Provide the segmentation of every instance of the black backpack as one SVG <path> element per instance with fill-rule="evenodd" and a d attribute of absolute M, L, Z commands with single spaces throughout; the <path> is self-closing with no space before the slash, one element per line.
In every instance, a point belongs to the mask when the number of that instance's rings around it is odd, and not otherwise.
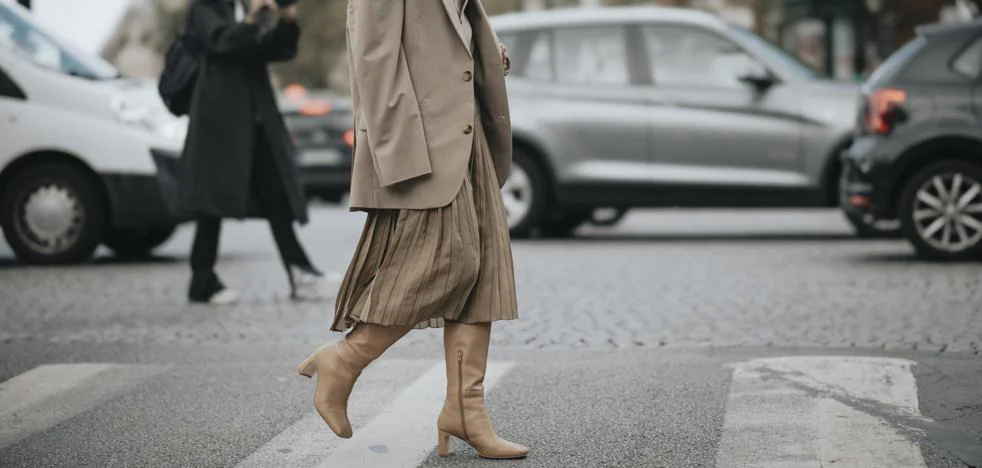
<path fill-rule="evenodd" d="M 164 66 L 158 85 L 158 91 L 164 103 L 171 113 L 177 116 L 187 115 L 190 111 L 193 94 L 200 65 L 199 60 L 201 56 L 202 48 L 188 33 L 184 32 L 180 34 L 166 52 Z"/>

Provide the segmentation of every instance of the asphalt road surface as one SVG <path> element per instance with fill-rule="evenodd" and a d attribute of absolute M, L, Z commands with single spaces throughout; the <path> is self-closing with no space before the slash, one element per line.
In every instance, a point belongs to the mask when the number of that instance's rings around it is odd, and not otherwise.
<path fill-rule="evenodd" d="M 223 309 L 186 305 L 187 257 L 192 231 L 185 228 L 152 259 L 121 261 L 104 253 L 88 265 L 55 268 L 18 266 L 4 246 L 0 253 L 0 466 L 201 467 L 413 467 L 417 466 L 642 467 L 958 467 L 982 465 L 982 263 L 937 264 L 918 261 L 904 240 L 859 241 L 833 211 L 655 211 L 634 213 L 615 229 L 583 228 L 576 239 L 519 241 L 514 246 L 522 319 L 496 325 L 487 382 L 489 404 L 499 434 L 532 447 L 528 460 L 506 462 L 482 460 L 460 441 L 449 459 L 435 457 L 435 420 L 445 392 L 440 331 L 414 331 L 362 375 L 349 406 L 356 437 L 343 441 L 333 436 L 309 405 L 314 384 L 295 375 L 295 364 L 316 346 L 339 337 L 328 330 L 336 287 L 353 250 L 363 218 L 337 208 L 317 207 L 300 235 L 319 266 L 328 273 L 324 302 L 297 304 L 287 299 L 287 285 L 268 228 L 261 222 L 227 223 L 218 273 L 244 296 L 241 304 Z"/>

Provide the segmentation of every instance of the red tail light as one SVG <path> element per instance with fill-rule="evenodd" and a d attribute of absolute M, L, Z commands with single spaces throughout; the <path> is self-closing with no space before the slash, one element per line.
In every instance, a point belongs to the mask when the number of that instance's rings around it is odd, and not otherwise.
<path fill-rule="evenodd" d="M 306 102 L 300 107 L 299 112 L 301 115 L 309 117 L 316 117 L 328 115 L 332 110 L 329 102 L 318 100 L 311 100 Z"/>
<path fill-rule="evenodd" d="M 907 99 L 907 93 L 901 90 L 887 88 L 875 91 L 869 96 L 868 100 L 866 116 L 866 127 L 868 131 L 882 135 L 886 135 L 892 132 L 897 119 L 898 112 L 900 112 Z"/>
<path fill-rule="evenodd" d="M 353 147 L 355 142 L 355 137 L 353 128 L 348 130 L 343 133 L 343 141 L 349 146 Z"/>

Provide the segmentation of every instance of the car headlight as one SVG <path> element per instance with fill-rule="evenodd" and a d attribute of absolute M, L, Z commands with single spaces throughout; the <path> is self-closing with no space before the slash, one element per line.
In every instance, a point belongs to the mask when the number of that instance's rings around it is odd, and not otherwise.
<path fill-rule="evenodd" d="M 169 139 L 183 139 L 187 130 L 187 118 L 175 118 L 162 106 L 157 106 L 125 94 L 120 94 L 112 97 L 110 101 L 110 106 L 119 122 L 156 134 Z"/>

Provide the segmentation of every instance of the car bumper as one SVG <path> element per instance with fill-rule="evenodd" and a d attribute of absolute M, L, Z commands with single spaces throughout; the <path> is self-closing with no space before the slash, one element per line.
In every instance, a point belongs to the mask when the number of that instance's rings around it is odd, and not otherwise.
<path fill-rule="evenodd" d="M 894 220 L 896 216 L 895 209 L 891 194 L 890 159 L 879 153 L 878 137 L 864 137 L 856 140 L 841 156 L 843 171 L 840 185 L 840 205 L 847 215 L 869 224 L 884 221 Z"/>
<path fill-rule="evenodd" d="M 113 227 L 117 229 L 139 229 L 172 226 L 186 220 L 176 215 L 177 189 L 177 181 L 180 157 L 180 153 L 173 150 L 153 149 L 151 154 L 156 167 L 156 174 L 103 173 L 102 177 L 111 202 Z"/>
<path fill-rule="evenodd" d="M 301 183 L 306 191 L 310 194 L 332 199 L 338 199 L 350 190 L 351 174 L 351 149 L 323 148 L 312 148 L 300 150 L 297 162 L 299 170 Z"/>

